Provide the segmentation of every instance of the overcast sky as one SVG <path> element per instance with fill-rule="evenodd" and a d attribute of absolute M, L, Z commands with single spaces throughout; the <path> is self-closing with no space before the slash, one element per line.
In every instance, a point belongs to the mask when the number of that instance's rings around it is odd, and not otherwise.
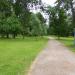
<path fill-rule="evenodd" d="M 42 0 L 42 2 L 48 4 L 52 6 L 54 6 L 54 2 L 55 4 L 56 0 Z"/>
<path fill-rule="evenodd" d="M 55 0 L 42 0 L 42 2 L 49 5 L 54 6 L 54 3 L 57 1 Z M 46 20 L 47 18 L 47 23 L 48 25 L 48 20 L 49 16 L 44 13 L 41 12 L 43 15 Z M 35 13 L 41 11 L 39 9 L 37 10 L 36 11 L 35 9 L 31 11 Z"/>

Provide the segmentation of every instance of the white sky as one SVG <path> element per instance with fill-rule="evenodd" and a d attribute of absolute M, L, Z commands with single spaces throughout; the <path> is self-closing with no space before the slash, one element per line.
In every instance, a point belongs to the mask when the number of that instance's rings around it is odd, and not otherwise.
<path fill-rule="evenodd" d="M 57 1 L 55 0 L 42 0 L 43 3 L 49 5 L 54 6 L 54 3 Z M 46 20 L 47 18 L 47 23 L 48 25 L 48 20 L 49 16 L 41 12 L 43 15 Z M 37 10 L 36 11 L 35 9 L 31 11 L 35 13 L 41 11 L 39 9 Z"/>
<path fill-rule="evenodd" d="M 57 1 L 55 0 L 42 0 L 43 3 L 49 5 L 54 6 L 54 3 Z M 41 11 L 39 9 L 35 10 L 36 9 L 31 10 L 35 13 Z"/>
<path fill-rule="evenodd" d="M 42 0 L 42 2 L 52 6 L 54 6 L 54 3 L 57 1 L 55 0 Z"/>

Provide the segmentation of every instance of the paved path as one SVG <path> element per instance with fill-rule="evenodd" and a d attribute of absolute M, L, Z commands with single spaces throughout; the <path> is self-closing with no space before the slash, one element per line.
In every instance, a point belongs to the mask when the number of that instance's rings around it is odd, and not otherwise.
<path fill-rule="evenodd" d="M 75 75 L 75 54 L 70 51 L 59 42 L 55 40 L 50 40 L 47 45 L 46 47 L 39 55 L 35 60 L 32 66 L 31 67 L 31 68 L 28 75 Z"/>

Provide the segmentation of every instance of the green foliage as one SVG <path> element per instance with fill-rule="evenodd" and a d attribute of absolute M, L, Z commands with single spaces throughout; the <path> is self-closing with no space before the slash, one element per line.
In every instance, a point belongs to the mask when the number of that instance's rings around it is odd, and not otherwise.
<path fill-rule="evenodd" d="M 37 14 L 36 12 L 36 15 L 40 21 L 42 25 L 43 24 L 46 22 L 46 21 L 43 16 L 39 11 Z"/>
<path fill-rule="evenodd" d="M 20 34 L 21 28 L 21 24 L 17 18 L 15 17 L 17 16 L 12 16 L 8 18 L 7 21 L 8 27 L 6 28 L 10 28 L 8 30 L 10 31 L 7 31 L 11 33 L 9 34 L 12 34 L 14 38 L 18 35 L 16 34 Z"/>
<path fill-rule="evenodd" d="M 37 36 L 41 35 L 42 29 L 40 21 L 35 14 L 32 14 L 31 18 L 30 23 L 31 28 L 30 29 L 31 35 Z"/>
<path fill-rule="evenodd" d="M 75 1 L 73 0 L 57 0 L 56 4 L 57 2 L 57 8 L 62 7 L 64 7 L 64 9 L 68 10 L 66 11 L 71 10 L 70 14 L 72 14 L 72 26 L 75 27 L 75 8 L 74 10 Z"/>
<path fill-rule="evenodd" d="M 59 36 L 57 37 L 62 36 L 68 36 L 69 34 L 67 33 L 69 33 L 68 31 L 69 27 L 68 29 L 68 24 L 66 20 L 67 20 L 67 15 L 64 9 L 62 8 L 60 8 L 56 10 L 56 8 L 54 7 L 51 8 L 50 6 L 49 13 L 50 14 L 49 21 L 49 27 L 48 32 L 51 34 Z"/>
<path fill-rule="evenodd" d="M 33 14 L 33 13 L 31 14 L 30 24 L 29 24 L 29 35 L 32 35 L 32 36 L 42 36 L 42 35 L 46 35 L 47 34 L 47 28 L 46 28 L 46 24 L 44 23 L 45 19 L 43 18 L 42 14 L 40 14 L 41 16 L 38 16 L 37 14 Z M 39 13 L 38 14 L 39 14 Z"/>
<path fill-rule="evenodd" d="M 3 16 L 2 17 L 7 17 L 11 15 L 11 6 L 9 2 L 10 1 L 4 0 L 0 0 L 0 14 L 2 14 Z M 0 16 L 1 18 L 1 15 Z"/>
<path fill-rule="evenodd" d="M 15 16 L 11 16 L 5 19 L 0 20 L 0 34 L 3 36 L 1 37 L 6 36 L 8 37 L 6 38 L 9 38 L 9 34 L 14 35 L 14 39 L 16 35 L 20 33 L 20 28 L 21 26 L 19 21 Z"/>
<path fill-rule="evenodd" d="M 31 33 L 31 25 L 28 24 L 31 22 L 29 22 L 32 15 L 31 16 L 30 9 L 30 5 L 33 7 L 34 4 L 35 6 L 39 4 L 39 0 L 16 0 L 16 1 L 13 6 L 16 16 L 18 17 L 21 23 L 22 27 L 22 33 L 23 37 L 26 36 L 31 35 L 32 31 Z M 38 25 L 39 25 L 37 21 L 37 25 L 35 23 L 36 27 Z M 38 34 L 37 30 L 35 33 Z M 35 29 L 35 27 L 33 28 Z M 36 30 L 34 30 L 34 31 L 35 31 Z M 39 33 L 39 35 L 40 35 L 40 34 Z"/>
<path fill-rule="evenodd" d="M 59 11 L 58 15 L 59 17 L 58 21 L 59 25 L 57 30 L 59 30 L 58 35 L 63 36 L 68 36 L 67 32 L 68 34 L 68 25 L 66 21 L 67 17 L 65 10 L 62 8 L 60 9 L 59 9 L 58 13 Z"/>
<path fill-rule="evenodd" d="M 51 7 L 49 6 L 46 10 L 47 14 L 48 12 L 49 18 L 49 25 L 48 34 L 56 35 L 61 36 L 69 36 L 69 35 L 73 36 L 74 32 L 73 29 L 74 31 L 75 23 L 75 13 L 74 4 L 75 6 L 74 0 L 57 0 L 56 3 L 57 4 L 53 7 Z M 71 10 L 71 11 L 70 12 L 70 10 Z"/>
<path fill-rule="evenodd" d="M 19 33 L 20 36 L 20 33 L 23 37 L 26 36 L 32 35 L 33 37 L 33 35 L 38 36 L 45 34 L 44 33 L 44 29 L 46 33 L 45 25 L 44 27 L 45 24 L 44 23 L 45 21 L 43 17 L 40 13 L 36 16 L 35 14 L 35 16 L 31 14 L 30 9 L 30 5 L 32 8 L 35 4 L 36 7 L 39 3 L 40 5 L 39 1 L 41 2 L 41 0 L 19 0 L 15 0 L 15 3 L 14 0 L 4 0 L 0 1 L 0 33 L 2 37 L 5 37 L 10 38 L 8 37 L 13 36 L 14 39 Z"/>
<path fill-rule="evenodd" d="M 47 29 L 46 20 L 40 12 L 36 13 L 37 18 L 40 20 L 40 21 L 42 32 L 41 31 L 42 35 L 47 35 Z"/>

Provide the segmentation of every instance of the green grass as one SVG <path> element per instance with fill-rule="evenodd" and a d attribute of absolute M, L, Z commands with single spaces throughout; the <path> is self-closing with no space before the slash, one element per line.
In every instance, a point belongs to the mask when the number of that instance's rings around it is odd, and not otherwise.
<path fill-rule="evenodd" d="M 29 38 L 26 37 L 25 39 L 0 39 L 0 75 L 28 75 L 26 74 L 31 64 L 37 55 L 42 49 L 42 47 L 43 49 L 46 43 L 47 43 L 48 39 L 42 38 L 36 38 L 30 37 L 32 38 L 27 37 Z"/>
<path fill-rule="evenodd" d="M 75 52 L 74 39 L 73 37 L 61 37 L 59 41 L 60 41 L 66 46 L 70 48 L 70 51 L 71 49 L 74 53 Z"/>

